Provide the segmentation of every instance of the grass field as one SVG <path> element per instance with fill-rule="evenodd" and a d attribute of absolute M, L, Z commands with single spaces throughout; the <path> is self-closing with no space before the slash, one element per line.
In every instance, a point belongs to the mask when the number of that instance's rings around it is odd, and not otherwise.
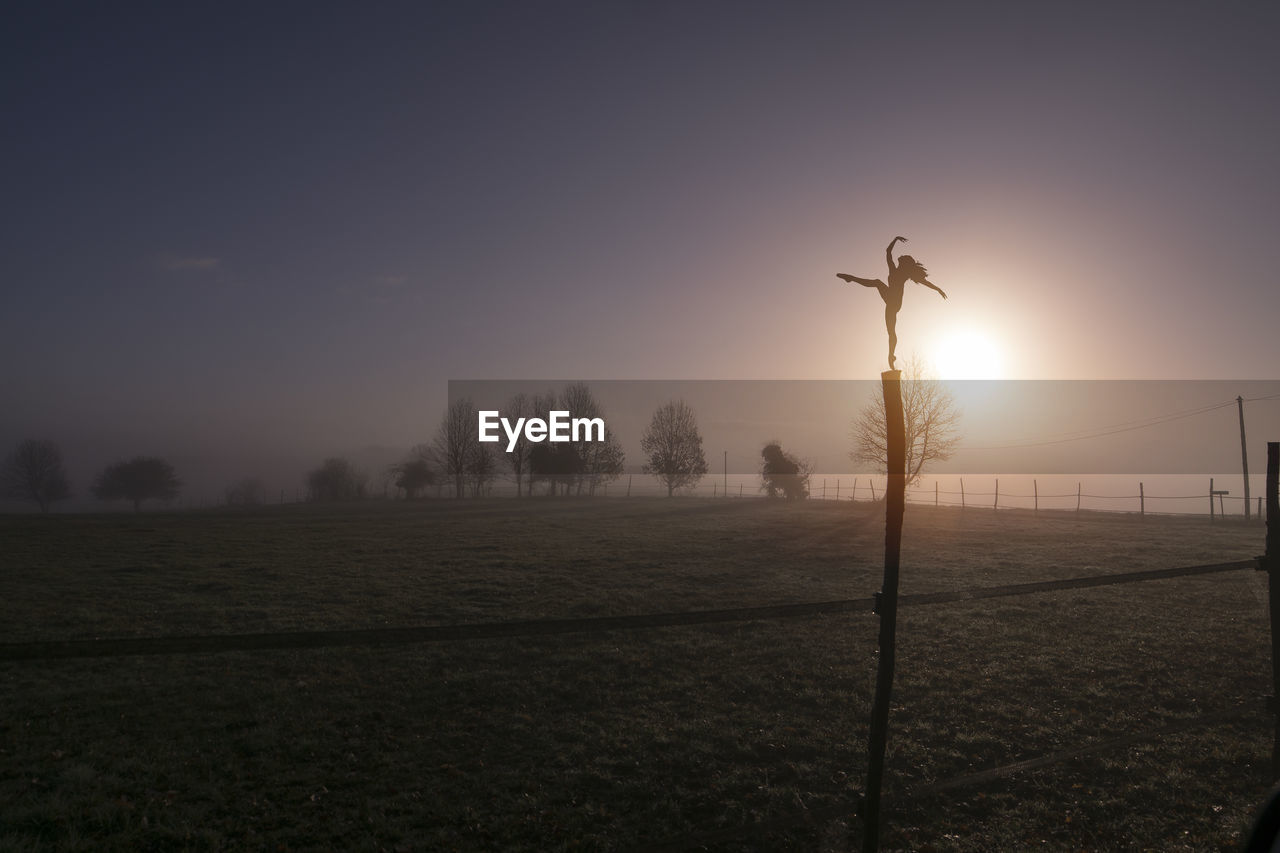
<path fill-rule="evenodd" d="M 857 822 L 825 814 L 861 787 L 875 659 L 875 616 L 859 615 L 406 646 L 0 663 L 0 850 L 633 849 L 694 841 L 699 849 L 856 849 Z M 864 597 L 878 588 L 883 544 L 882 505 L 748 501 L 540 499 L 271 508 L 259 512 L 0 518 L 0 642 L 416 625 L 643 613 Z M 1260 574 L 1244 572 L 903 609 L 889 747 L 886 849 L 1233 849 L 1266 791 L 1271 722 L 1259 709 L 1270 682 L 1268 627 Z M 1262 552 L 1262 527 L 1180 518 L 981 511 L 909 506 L 901 592 L 914 593 L 1243 559 Z M 1113 747 L 996 780 L 921 795 L 921 788 L 941 779 L 1162 728 L 1240 707 L 1240 719 Z M 784 827 L 785 818 L 808 813 L 822 818 Z M 740 828 L 740 838 L 696 839 Z"/>

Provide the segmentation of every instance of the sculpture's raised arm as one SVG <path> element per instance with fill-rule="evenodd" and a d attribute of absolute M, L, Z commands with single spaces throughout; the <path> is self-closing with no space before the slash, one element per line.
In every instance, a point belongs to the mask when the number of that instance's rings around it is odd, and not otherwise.
<path fill-rule="evenodd" d="M 895 236 L 886 249 L 886 259 L 890 273 L 896 270 L 896 265 L 892 255 L 892 251 L 896 243 L 900 241 L 906 242 L 907 238 L 900 236 Z"/>

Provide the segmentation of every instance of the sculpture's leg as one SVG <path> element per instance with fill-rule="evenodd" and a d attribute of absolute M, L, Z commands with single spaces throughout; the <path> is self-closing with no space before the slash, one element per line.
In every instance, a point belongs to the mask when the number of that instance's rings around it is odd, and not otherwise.
<path fill-rule="evenodd" d="M 890 370 L 895 369 L 895 363 L 896 359 L 895 355 L 897 339 L 896 330 L 896 319 L 897 311 L 890 306 L 886 304 L 885 318 L 889 342 L 889 353 L 888 358 Z"/>

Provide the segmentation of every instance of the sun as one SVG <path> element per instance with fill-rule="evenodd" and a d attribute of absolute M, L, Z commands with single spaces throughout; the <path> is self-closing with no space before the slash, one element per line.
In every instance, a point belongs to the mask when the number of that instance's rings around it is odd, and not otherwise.
<path fill-rule="evenodd" d="M 968 329 L 946 334 L 933 349 L 931 360 L 941 379 L 1003 379 L 1004 373 L 1000 349 L 991 337 L 977 330 Z"/>

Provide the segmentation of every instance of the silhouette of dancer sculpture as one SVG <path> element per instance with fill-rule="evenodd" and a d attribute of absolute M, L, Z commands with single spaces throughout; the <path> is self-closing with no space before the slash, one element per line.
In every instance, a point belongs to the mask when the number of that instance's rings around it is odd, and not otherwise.
<path fill-rule="evenodd" d="M 888 285 L 878 279 L 867 279 L 843 273 L 837 274 L 838 278 L 848 282 L 876 288 L 885 304 L 885 319 L 889 342 L 888 360 L 890 369 L 895 369 L 895 353 L 897 340 L 896 329 L 897 314 L 901 308 L 906 280 L 912 280 L 938 292 L 946 300 L 946 292 L 927 280 L 927 270 L 910 255 L 901 254 L 896 265 L 891 252 L 898 241 L 906 242 L 907 238 L 897 235 L 886 248 L 886 260 L 889 268 Z"/>

